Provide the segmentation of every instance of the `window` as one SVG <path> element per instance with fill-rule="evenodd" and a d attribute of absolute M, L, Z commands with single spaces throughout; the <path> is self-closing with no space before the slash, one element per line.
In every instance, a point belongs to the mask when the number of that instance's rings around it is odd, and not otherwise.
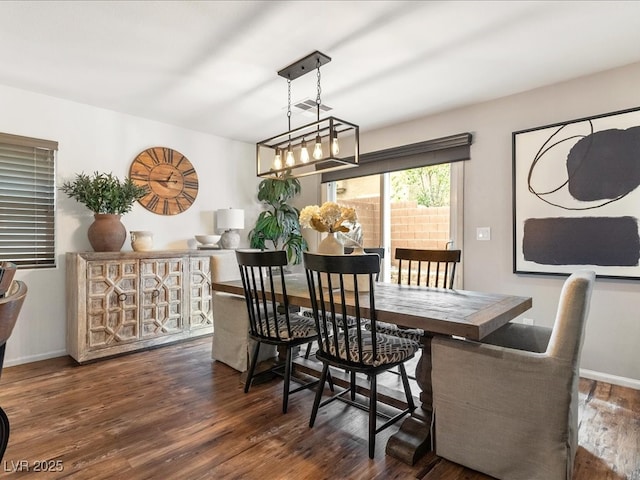
<path fill-rule="evenodd" d="M 56 266 L 55 249 L 55 156 L 58 146 L 57 142 L 0 133 L 0 260 L 13 262 L 20 268 L 50 268 Z"/>
<path fill-rule="evenodd" d="M 442 249 L 449 248 L 462 249 L 462 209 L 463 161 L 470 158 L 471 133 L 453 136 L 362 155 L 360 167 L 323 174 L 323 182 L 327 182 L 326 198 L 356 208 L 362 228 L 364 247 L 384 247 L 386 251 L 381 276 L 383 281 L 397 281 L 397 263 L 393 257 L 396 248 Z M 456 288 L 461 288 L 462 274 L 460 265 L 456 279 Z"/>
<path fill-rule="evenodd" d="M 461 248 L 461 242 L 456 232 L 455 224 L 458 213 L 451 205 L 462 205 L 461 199 L 455 201 L 456 189 L 452 187 L 458 182 L 457 171 L 462 165 L 442 164 L 376 175 L 346 179 L 329 185 L 329 192 L 335 189 L 335 194 L 329 193 L 327 198 L 333 199 L 342 205 L 355 207 L 362 227 L 362 242 L 365 247 L 385 247 L 387 254 L 383 262 L 381 277 L 384 281 L 397 282 L 398 263 L 393 257 L 396 248 L 438 249 Z"/>

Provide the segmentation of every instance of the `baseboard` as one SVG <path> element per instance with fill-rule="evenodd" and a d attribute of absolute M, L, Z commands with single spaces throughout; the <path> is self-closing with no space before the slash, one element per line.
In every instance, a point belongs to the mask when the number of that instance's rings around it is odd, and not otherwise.
<path fill-rule="evenodd" d="M 5 359 L 4 363 L 4 367 L 8 367 L 15 366 L 38 361 L 45 360 L 58 357 L 67 355 L 66 350 L 58 350 L 60 351 L 48 352 L 48 353 L 22 357 L 11 359 Z"/>
<path fill-rule="evenodd" d="M 640 380 L 628 378 L 585 369 L 580 369 L 580 376 L 586 378 L 594 380 L 634 389 L 640 390 Z"/>

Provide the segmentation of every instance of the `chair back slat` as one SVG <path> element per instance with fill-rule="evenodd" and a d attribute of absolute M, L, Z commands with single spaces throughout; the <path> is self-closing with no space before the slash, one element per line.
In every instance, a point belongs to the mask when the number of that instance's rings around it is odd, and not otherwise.
<path fill-rule="evenodd" d="M 412 268 L 412 264 L 417 263 L 417 272 L 416 285 L 420 286 L 424 278 L 424 286 L 431 287 L 452 289 L 455 281 L 456 265 L 460 262 L 461 254 L 461 250 L 425 250 L 396 248 L 395 257 L 399 261 L 398 272 L 398 284 L 405 284 L 409 285 L 413 284 L 413 278 L 411 274 Z M 403 280 L 403 260 L 408 262 L 407 277 Z M 422 276 L 422 265 L 425 264 L 426 275 Z"/>
<path fill-rule="evenodd" d="M 385 257 L 385 248 L 381 247 L 363 247 L 363 251 L 368 254 L 377 254 L 380 259 L 380 263 Z M 354 249 L 353 247 L 344 247 L 344 253 L 349 254 L 353 253 Z M 379 281 L 380 271 L 376 275 L 376 281 Z"/>
<path fill-rule="evenodd" d="M 374 254 L 360 255 L 318 255 L 304 252 L 304 261 L 312 308 L 319 336 L 319 354 L 335 361 L 364 366 L 366 345 L 364 335 L 371 334 L 364 331 L 365 319 L 361 312 L 362 308 L 360 295 L 367 291 L 369 295 L 369 314 L 367 320 L 371 322 L 372 335 L 371 333 L 372 352 L 375 359 L 377 352 L 375 329 L 376 320 L 374 296 L 375 275 L 380 272 L 379 256 Z M 345 287 L 349 283 L 353 286 L 353 291 Z M 350 330 L 356 335 L 349 335 Z M 364 279 L 365 285 L 361 285 Z"/>
<path fill-rule="evenodd" d="M 292 338 L 291 327 L 283 268 L 287 263 L 286 252 L 282 251 L 254 252 L 236 251 L 236 255 L 243 285 L 249 320 L 250 331 L 252 335 L 270 340 L 284 341 L 278 321 L 278 305 L 275 295 L 267 295 L 267 291 L 274 292 L 279 281 L 284 300 L 284 312 L 279 315 L 284 316 L 286 327 L 287 338 Z"/>

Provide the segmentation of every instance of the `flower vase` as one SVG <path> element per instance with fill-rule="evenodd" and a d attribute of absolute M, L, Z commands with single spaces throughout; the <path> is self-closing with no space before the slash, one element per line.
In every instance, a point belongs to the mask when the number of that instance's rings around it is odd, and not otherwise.
<path fill-rule="evenodd" d="M 125 227 L 120 220 L 120 215 L 114 214 L 100 214 L 96 213 L 94 216 L 94 221 L 89 227 L 87 232 L 89 241 L 95 252 L 119 252 L 125 242 L 127 231 Z"/>
<path fill-rule="evenodd" d="M 317 253 L 325 255 L 344 255 L 344 247 L 342 243 L 336 237 L 335 232 L 330 232 L 318 245 Z"/>
<path fill-rule="evenodd" d="M 344 245 L 339 241 L 334 232 L 329 232 L 325 238 L 318 244 L 317 253 L 324 255 L 344 255 Z M 334 289 L 339 286 L 339 274 L 331 274 L 331 283 Z M 325 286 L 329 284 L 327 278 L 323 276 L 323 282 Z"/>

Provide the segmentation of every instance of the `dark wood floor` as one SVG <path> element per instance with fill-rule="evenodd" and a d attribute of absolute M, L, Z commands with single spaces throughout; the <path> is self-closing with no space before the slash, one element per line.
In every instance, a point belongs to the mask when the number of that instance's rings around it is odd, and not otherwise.
<path fill-rule="evenodd" d="M 281 415 L 281 380 L 276 380 L 254 386 L 245 396 L 238 373 L 223 364 L 210 361 L 210 338 L 199 340 L 79 366 L 67 357 L 6 368 L 0 381 L 0 404 L 10 417 L 12 432 L 0 471 L 1 478 L 146 479 L 357 479 L 457 479 L 478 480 L 490 478 L 446 461 L 425 457 L 412 468 L 385 455 L 384 446 L 395 427 L 378 436 L 375 461 L 367 456 L 366 413 L 340 403 L 334 403 L 320 412 L 314 429 L 307 427 L 314 392 L 304 391 L 291 396 L 289 413 Z M 640 392 L 582 379 L 580 384 L 581 396 L 580 448 L 577 455 L 575 480 L 640 480 Z M 62 471 L 34 472 L 35 467 Z"/>

